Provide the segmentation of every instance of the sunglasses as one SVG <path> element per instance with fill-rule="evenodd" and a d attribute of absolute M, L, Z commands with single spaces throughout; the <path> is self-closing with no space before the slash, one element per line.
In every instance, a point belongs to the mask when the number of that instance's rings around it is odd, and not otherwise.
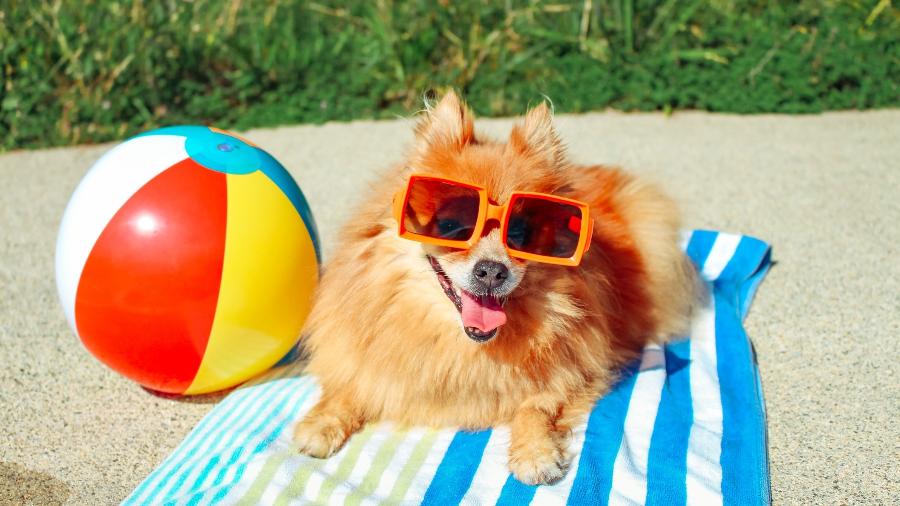
<path fill-rule="evenodd" d="M 505 205 L 495 205 L 489 202 L 486 189 L 480 186 L 442 177 L 415 174 L 410 176 L 404 189 L 394 196 L 394 216 L 398 224 L 400 237 L 428 244 L 461 249 L 468 249 L 474 246 L 480 238 L 488 219 L 499 222 L 502 241 L 510 257 L 558 265 L 577 266 L 590 245 L 593 227 L 589 206 L 583 202 L 548 194 L 528 192 L 513 192 Z"/>

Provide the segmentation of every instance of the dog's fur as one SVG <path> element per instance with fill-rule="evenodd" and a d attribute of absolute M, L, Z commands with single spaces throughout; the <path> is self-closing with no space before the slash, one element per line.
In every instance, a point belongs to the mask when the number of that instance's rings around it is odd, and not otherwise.
<path fill-rule="evenodd" d="M 510 469 L 523 483 L 549 483 L 562 477 L 567 466 L 566 436 L 614 381 L 618 369 L 638 356 L 644 345 L 685 331 L 696 288 L 694 271 L 679 248 L 679 219 L 675 204 L 655 187 L 614 168 L 570 164 L 543 103 L 530 111 L 504 144 L 475 136 L 471 112 L 451 91 L 436 107 L 425 111 L 416 131 L 415 145 L 406 162 L 382 178 L 343 231 L 342 240 L 321 281 L 307 327 L 308 371 L 322 383 L 322 399 L 295 428 L 294 438 L 301 452 L 318 457 L 330 456 L 367 422 L 390 420 L 404 425 L 417 424 L 478 429 L 507 423 L 511 428 Z M 391 211 L 392 198 L 412 172 L 439 175 L 483 185 L 494 203 L 505 203 L 513 190 L 554 193 L 587 202 L 595 221 L 592 245 L 577 268 L 513 260 L 503 249 L 495 223 L 471 250 L 462 251 L 430 246 L 400 238 Z M 510 269 L 509 293 L 503 293 L 508 321 L 493 339 L 480 343 L 466 336 L 456 306 L 446 297 L 426 256 L 432 254 L 457 288 L 467 285 L 474 262 L 485 258 L 501 262 Z"/>

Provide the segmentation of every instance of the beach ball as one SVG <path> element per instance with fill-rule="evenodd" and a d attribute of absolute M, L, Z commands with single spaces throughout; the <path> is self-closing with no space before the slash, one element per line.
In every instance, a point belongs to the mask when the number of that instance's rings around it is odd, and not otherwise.
<path fill-rule="evenodd" d="M 319 270 L 319 253 L 316 227 L 303 193 L 288 172 L 268 153 L 247 140 L 218 129 L 201 126 L 177 126 L 150 131 L 119 144 L 100 158 L 80 182 L 64 212 L 57 241 L 56 274 L 59 296 L 68 321 L 87 350 L 110 368 L 150 389 L 171 394 L 201 394 L 234 386 L 274 365 L 295 346 L 308 313 Z"/>

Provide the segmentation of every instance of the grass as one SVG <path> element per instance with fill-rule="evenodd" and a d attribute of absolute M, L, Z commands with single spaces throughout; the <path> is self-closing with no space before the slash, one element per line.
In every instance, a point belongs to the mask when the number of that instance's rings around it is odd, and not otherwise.
<path fill-rule="evenodd" d="M 479 115 L 516 115 L 546 94 L 561 112 L 580 112 L 610 107 L 627 111 L 696 109 L 748 113 L 809 113 L 827 110 L 900 106 L 900 16 L 889 0 L 847 1 L 662 0 L 504 1 L 449 0 L 429 1 L 352 0 L 343 2 L 237 0 L 219 1 L 0 0 L 0 149 L 30 148 L 119 139 L 167 123 L 206 123 L 234 130 L 289 123 L 388 117 L 418 109 L 423 94 L 452 87 L 463 92 Z"/>

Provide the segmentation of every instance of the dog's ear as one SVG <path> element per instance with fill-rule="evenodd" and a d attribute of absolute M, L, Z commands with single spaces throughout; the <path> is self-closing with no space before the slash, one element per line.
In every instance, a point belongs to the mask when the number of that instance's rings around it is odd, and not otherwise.
<path fill-rule="evenodd" d="M 553 114 L 545 101 L 528 111 L 523 122 L 514 126 L 509 139 L 509 147 L 522 154 L 539 158 L 554 164 L 561 164 L 565 157 L 565 150 L 552 124 Z"/>
<path fill-rule="evenodd" d="M 474 129 L 472 115 L 465 104 L 453 91 L 449 91 L 436 106 L 426 103 L 425 113 L 416 128 L 417 139 L 420 147 L 427 148 L 440 147 L 454 149 L 459 149 L 474 141 Z"/>

